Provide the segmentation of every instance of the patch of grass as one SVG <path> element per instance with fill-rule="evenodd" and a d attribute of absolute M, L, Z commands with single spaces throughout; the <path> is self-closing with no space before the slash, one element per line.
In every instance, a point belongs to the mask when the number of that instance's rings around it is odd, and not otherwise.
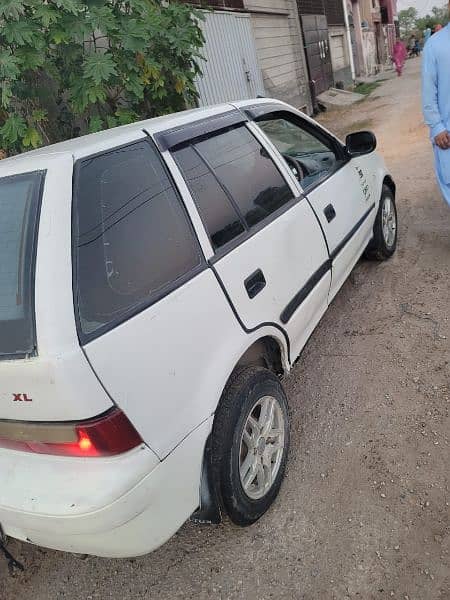
<path fill-rule="evenodd" d="M 353 91 L 360 94 L 365 95 L 370 95 L 375 89 L 379 87 L 380 83 L 380 81 L 373 81 L 375 82 L 371 82 L 365 83 L 367 82 L 360 83 L 356 85 Z"/>
<path fill-rule="evenodd" d="M 372 82 L 362 82 L 356 85 L 353 91 L 360 94 L 368 96 L 369 95 L 384 82 L 390 80 L 386 78 L 381 78 L 377 80 Z"/>

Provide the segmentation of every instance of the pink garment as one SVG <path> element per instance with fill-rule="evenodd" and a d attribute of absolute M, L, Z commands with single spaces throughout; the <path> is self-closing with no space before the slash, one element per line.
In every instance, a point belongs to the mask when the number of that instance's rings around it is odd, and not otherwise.
<path fill-rule="evenodd" d="M 395 43 L 393 50 L 393 54 L 392 58 L 396 68 L 397 74 L 400 76 L 402 72 L 405 61 L 407 57 L 407 51 L 405 45 L 399 41 Z"/>

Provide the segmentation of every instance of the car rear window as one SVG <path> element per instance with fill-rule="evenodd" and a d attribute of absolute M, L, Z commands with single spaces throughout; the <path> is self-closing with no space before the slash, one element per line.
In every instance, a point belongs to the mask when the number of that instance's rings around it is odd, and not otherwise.
<path fill-rule="evenodd" d="M 14 358 L 32 355 L 36 350 L 36 341 L 34 320 L 34 277 L 36 244 L 41 191 L 45 173 L 41 171 L 0 178 L 0 358 Z"/>
<path fill-rule="evenodd" d="M 75 194 L 76 299 L 80 338 L 85 342 L 103 333 L 158 300 L 184 282 L 204 266 L 200 248 L 184 207 L 157 152 L 149 142 L 143 141 L 82 161 L 77 167 Z"/>

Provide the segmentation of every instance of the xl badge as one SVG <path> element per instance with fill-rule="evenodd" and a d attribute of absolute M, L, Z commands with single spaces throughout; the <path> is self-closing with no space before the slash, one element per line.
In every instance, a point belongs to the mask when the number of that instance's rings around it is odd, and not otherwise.
<path fill-rule="evenodd" d="M 21 401 L 28 402 L 32 402 L 32 398 L 28 398 L 27 394 L 25 393 L 13 393 L 13 401 L 16 402 L 18 401 L 23 402 Z"/>

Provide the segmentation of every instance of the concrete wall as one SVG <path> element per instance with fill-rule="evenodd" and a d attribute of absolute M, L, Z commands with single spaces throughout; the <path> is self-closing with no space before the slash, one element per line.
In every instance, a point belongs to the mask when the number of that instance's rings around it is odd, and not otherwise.
<path fill-rule="evenodd" d="M 329 26 L 330 51 L 333 69 L 333 74 L 335 83 L 342 82 L 345 87 L 352 85 L 352 75 L 350 61 L 347 34 L 344 26 Z"/>
<path fill-rule="evenodd" d="M 377 70 L 377 61 L 376 38 L 374 31 L 364 30 L 362 35 L 363 39 L 364 67 L 364 75 L 368 76 L 376 74 Z"/>
<path fill-rule="evenodd" d="M 244 4 L 246 9 L 250 11 L 258 60 L 262 73 L 266 95 L 283 100 L 297 107 L 311 112 L 311 104 L 306 66 L 303 48 L 303 42 L 297 12 L 295 0 L 246 0 Z"/>

